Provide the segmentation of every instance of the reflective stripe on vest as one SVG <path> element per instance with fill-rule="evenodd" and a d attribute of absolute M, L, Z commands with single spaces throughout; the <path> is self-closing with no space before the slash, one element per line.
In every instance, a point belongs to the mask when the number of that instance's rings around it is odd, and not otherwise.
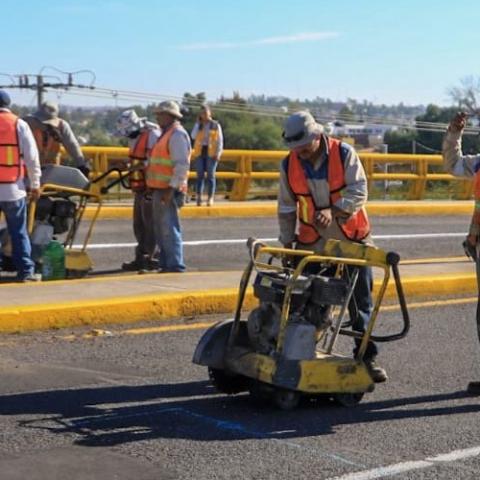
<path fill-rule="evenodd" d="M 315 227 L 315 218 L 318 208 L 315 204 L 309 188 L 304 169 L 296 153 L 292 151 L 289 156 L 287 177 L 291 189 L 297 199 L 299 226 L 298 241 L 304 244 L 311 244 L 316 242 L 321 236 Z M 345 188 L 344 167 L 340 152 L 340 141 L 325 136 L 328 142 L 329 155 L 327 160 L 328 178 L 328 183 L 330 191 L 330 205 L 321 207 L 326 208 L 333 205 L 341 198 L 343 189 Z M 363 207 L 351 216 L 344 223 L 336 222 L 347 239 L 359 241 L 366 237 L 370 231 L 370 224 L 365 210 Z"/>
<path fill-rule="evenodd" d="M 129 149 L 130 168 L 132 171 L 129 176 L 129 181 L 131 189 L 135 191 L 145 189 L 145 173 L 148 148 L 149 130 L 145 130 L 141 132 L 132 148 Z"/>
<path fill-rule="evenodd" d="M 473 189 L 475 204 L 475 209 L 480 209 L 480 162 L 477 161 L 473 166 L 474 173 L 473 182 Z"/>
<path fill-rule="evenodd" d="M 23 164 L 20 153 L 18 134 L 17 129 L 18 117 L 10 112 L 0 112 L 0 183 L 5 184 L 16 183 L 19 179 L 23 178 Z"/>
<path fill-rule="evenodd" d="M 210 120 L 209 125 L 208 151 L 208 157 L 215 157 L 217 154 L 219 137 L 218 122 Z M 197 157 L 201 155 L 205 129 L 204 125 L 198 132 L 194 142 L 193 156 Z"/>
<path fill-rule="evenodd" d="M 60 148 L 61 146 L 59 142 L 53 138 L 46 128 L 37 127 L 33 127 L 32 130 L 37 146 L 39 153 L 40 163 L 42 167 L 49 164 L 54 164 L 59 165 L 61 156 L 60 155 Z"/>
<path fill-rule="evenodd" d="M 176 127 L 174 125 L 164 133 L 153 147 L 146 172 L 146 183 L 148 188 L 158 189 L 169 188 L 173 173 L 173 162 L 169 153 L 168 144 L 172 134 L 176 131 Z"/>

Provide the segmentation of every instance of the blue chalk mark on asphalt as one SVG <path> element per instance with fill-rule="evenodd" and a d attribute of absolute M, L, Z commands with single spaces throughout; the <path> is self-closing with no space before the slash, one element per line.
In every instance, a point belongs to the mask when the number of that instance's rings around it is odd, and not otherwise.
<path fill-rule="evenodd" d="M 116 413 L 103 415 L 92 418 L 84 418 L 70 421 L 71 425 L 76 428 L 84 428 L 95 423 L 102 423 L 136 417 L 161 414 L 170 413 L 177 413 L 192 417 L 211 424 L 216 428 L 241 434 L 252 438 L 272 440 L 281 444 L 304 450 L 310 450 L 336 461 L 349 465 L 360 467 L 364 467 L 364 465 L 348 460 L 339 455 L 322 450 L 317 448 L 313 448 L 290 441 L 272 436 L 279 433 L 267 433 L 248 429 L 242 424 L 237 422 L 219 419 L 208 415 L 202 414 L 180 407 L 166 407 L 149 410 L 145 410 L 141 412 L 129 414 L 122 414 Z"/>

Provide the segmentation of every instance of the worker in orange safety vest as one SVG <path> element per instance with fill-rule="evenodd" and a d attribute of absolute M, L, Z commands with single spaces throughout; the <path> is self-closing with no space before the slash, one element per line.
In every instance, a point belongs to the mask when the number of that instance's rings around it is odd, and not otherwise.
<path fill-rule="evenodd" d="M 159 251 L 159 272 L 184 272 L 186 268 L 183 256 L 182 232 L 179 217 L 179 210 L 184 205 L 187 188 L 188 173 L 190 165 L 191 149 L 190 137 L 180 122 L 183 117 L 178 104 L 173 101 L 166 101 L 160 103 L 155 110 L 157 121 L 162 131 L 160 138 L 152 150 L 146 175 L 147 188 L 152 192 L 153 212 L 153 220 L 156 243 Z"/>
<path fill-rule="evenodd" d="M 12 260 L 17 273 L 16 281 L 27 282 L 39 280 L 34 271 L 35 266 L 31 256 L 31 245 L 27 229 L 27 194 L 26 175 L 29 181 L 30 199 L 38 200 L 40 193 L 40 178 L 41 174 L 37 148 L 31 131 L 27 124 L 10 111 L 9 107 L 11 102 L 8 93 L 0 89 L 0 211 L 5 216 L 8 236 L 11 240 Z M 3 232 L 0 237 L 4 237 Z"/>
<path fill-rule="evenodd" d="M 68 122 L 59 117 L 59 109 L 57 104 L 46 100 L 34 114 L 25 116 L 24 119 L 28 124 L 33 132 L 39 153 L 41 166 L 44 167 L 51 164 L 59 165 L 61 161 L 60 147 L 63 146 L 68 154 L 72 159 L 75 167 L 77 168 L 88 178 L 90 171 L 89 165 L 82 152 L 79 143 L 72 130 Z"/>
<path fill-rule="evenodd" d="M 145 179 L 145 174 L 152 149 L 160 137 L 160 130 L 158 125 L 138 116 L 135 110 L 130 109 L 121 113 L 116 122 L 116 134 L 128 139 L 129 153 L 129 160 L 127 166 L 130 171 L 128 178 L 134 197 L 133 216 L 133 229 L 137 244 L 135 248 L 135 258 L 131 261 L 122 263 L 122 269 L 126 271 L 138 271 L 153 270 L 157 265 L 153 258 L 155 250 L 155 238 L 153 226 L 152 197 L 147 191 Z"/>
<path fill-rule="evenodd" d="M 456 176 L 465 177 L 473 177 L 474 187 L 474 209 L 468 233 L 463 244 L 466 253 L 476 264 L 477 282 L 479 293 L 479 299 L 477 302 L 476 317 L 478 337 L 480 341 L 480 226 L 480 154 L 472 155 L 463 155 L 462 150 L 462 135 L 467 124 L 468 115 L 464 112 L 458 112 L 452 119 L 449 124 L 442 146 L 442 152 L 445 169 L 450 173 Z M 480 395 L 480 381 L 474 381 L 469 384 L 467 388 L 468 392 L 476 395 Z"/>
<path fill-rule="evenodd" d="M 370 224 L 364 207 L 368 198 L 366 174 L 355 150 L 349 145 L 326 135 L 323 128 L 308 111 L 300 111 L 289 116 L 284 125 L 283 140 L 290 152 L 281 164 L 278 200 L 279 239 L 285 248 L 294 248 L 310 250 L 321 253 L 327 239 L 347 240 L 368 244 L 373 244 L 370 232 Z M 373 308 L 371 291 L 374 284 L 371 267 L 360 267 L 358 278 L 349 307 L 349 311 L 353 329 L 362 333 L 366 330 Z M 387 374 L 375 361 L 378 351 L 376 343 L 369 341 L 364 360 L 374 381 L 378 383 L 387 381 Z M 358 350 L 360 342 L 357 338 L 354 356 Z"/>

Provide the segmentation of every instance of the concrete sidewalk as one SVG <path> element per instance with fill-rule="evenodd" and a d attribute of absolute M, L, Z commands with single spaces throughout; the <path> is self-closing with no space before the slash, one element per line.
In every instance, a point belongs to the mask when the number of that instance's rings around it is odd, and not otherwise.
<path fill-rule="evenodd" d="M 174 274 L 121 275 L 87 279 L 23 284 L 0 284 L 0 332 L 12 332 L 83 325 L 99 325 L 113 323 L 128 323 L 147 320 L 164 320 L 176 317 L 185 317 L 217 313 L 229 314 L 234 311 L 241 271 L 218 271 Z M 477 295 L 477 287 L 473 264 L 459 258 L 448 261 L 436 262 L 431 260 L 420 263 L 407 262 L 399 267 L 407 301 L 420 297 L 440 297 L 453 294 Z M 256 302 L 250 290 L 246 299 L 246 307 L 251 308 Z M 394 286 L 391 280 L 386 295 L 388 299 L 395 299 Z M 378 289 L 380 279 L 376 278 L 374 287 Z"/>
<path fill-rule="evenodd" d="M 444 201 L 424 200 L 426 201 L 370 201 L 367 205 L 367 210 L 370 215 L 386 216 L 401 215 L 471 215 L 473 211 L 473 202 L 456 200 Z M 191 203 L 182 208 L 180 215 L 184 218 L 229 217 L 271 217 L 276 215 L 278 205 L 273 201 L 255 201 L 231 202 L 223 200 L 210 207 L 203 206 L 199 207 Z M 132 217 L 132 204 L 104 204 L 100 212 L 99 219 L 120 219 Z M 95 206 L 89 205 L 85 213 L 85 218 L 91 218 L 95 210 Z"/>

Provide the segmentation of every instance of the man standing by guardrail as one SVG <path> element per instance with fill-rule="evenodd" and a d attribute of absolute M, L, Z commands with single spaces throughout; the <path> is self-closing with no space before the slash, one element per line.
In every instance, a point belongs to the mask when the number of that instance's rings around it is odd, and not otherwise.
<path fill-rule="evenodd" d="M 158 126 L 144 118 L 139 118 L 135 110 L 130 109 L 121 113 L 117 120 L 117 132 L 120 136 L 127 137 L 129 144 L 129 160 L 128 167 L 131 172 L 129 176 L 129 183 L 134 195 L 133 218 L 133 231 L 138 244 L 135 248 L 135 257 L 133 261 L 122 263 L 122 270 L 129 271 L 152 270 L 154 265 L 153 258 L 155 250 L 155 238 L 153 226 L 152 200 L 146 189 L 145 175 L 148 159 L 153 148 L 160 136 L 160 130 Z"/>
<path fill-rule="evenodd" d="M 63 146 L 75 163 L 75 166 L 88 178 L 90 170 L 87 162 L 84 157 L 77 139 L 74 134 L 68 122 L 63 119 L 59 118 L 59 109 L 57 104 L 46 100 L 33 115 L 27 115 L 24 119 L 30 127 L 33 133 L 39 151 L 41 167 L 51 164 L 60 165 L 60 147 Z"/>
<path fill-rule="evenodd" d="M 187 189 L 188 173 L 190 164 L 191 148 L 190 137 L 179 121 L 183 117 L 178 104 L 173 101 L 166 101 L 159 104 L 155 112 L 162 132 L 160 138 L 152 150 L 146 175 L 146 185 L 153 193 L 153 218 L 155 237 L 159 253 L 159 262 L 160 272 L 184 272 L 186 268 L 184 263 L 183 254 L 182 234 L 179 217 L 179 210 L 184 204 Z"/>
<path fill-rule="evenodd" d="M 476 316 L 478 335 L 480 341 L 480 154 L 472 155 L 463 155 L 462 150 L 462 135 L 467 122 L 468 115 L 463 112 L 459 112 L 454 116 L 449 125 L 443 141 L 442 150 L 444 165 L 446 170 L 453 175 L 463 177 L 474 177 L 474 210 L 471 221 L 468 234 L 464 243 L 465 253 L 476 262 L 476 266 L 477 282 L 479 287 L 479 300 L 477 304 Z M 468 391 L 473 394 L 480 394 L 480 382 L 471 382 L 468 387 Z"/>
<path fill-rule="evenodd" d="M 194 142 L 193 156 L 195 160 L 196 172 L 197 176 L 196 183 L 196 203 L 199 207 L 202 203 L 202 197 L 206 173 L 207 195 L 207 206 L 211 206 L 214 201 L 214 197 L 216 186 L 216 181 L 215 174 L 218 163 L 223 150 L 223 136 L 222 129 L 218 121 L 213 120 L 209 105 L 203 105 L 197 121 L 192 129 L 191 136 Z"/>
<path fill-rule="evenodd" d="M 321 254 L 327 239 L 347 240 L 372 244 L 369 221 L 364 207 L 368 197 L 366 176 L 358 155 L 351 146 L 325 135 L 322 125 L 318 124 L 309 112 L 303 111 L 290 115 L 284 125 L 283 139 L 290 152 L 281 164 L 278 200 L 278 211 L 280 234 L 279 240 L 285 247 L 312 250 Z M 361 267 L 349 309 L 353 329 L 362 333 L 366 330 L 373 306 L 372 299 L 373 275 L 370 267 Z M 375 342 L 369 342 L 364 359 L 373 380 L 378 383 L 386 381 L 388 377 L 384 369 L 374 363 L 378 352 Z M 361 342 L 356 339 L 355 356 Z M 297 235 L 297 222 L 299 226 Z"/>

